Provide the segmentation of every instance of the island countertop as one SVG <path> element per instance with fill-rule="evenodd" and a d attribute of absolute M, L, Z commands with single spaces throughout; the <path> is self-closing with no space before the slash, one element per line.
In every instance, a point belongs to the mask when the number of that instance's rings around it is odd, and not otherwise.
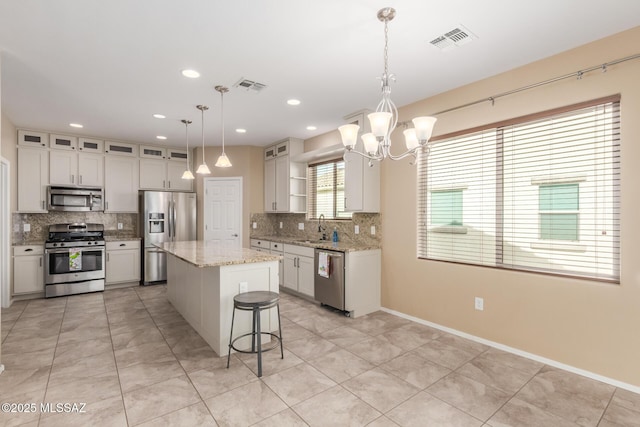
<path fill-rule="evenodd" d="M 196 241 L 165 242 L 156 244 L 156 246 L 173 255 L 199 268 L 262 262 L 278 261 L 282 256 L 274 255 L 245 248 L 227 248 L 214 241 Z"/>

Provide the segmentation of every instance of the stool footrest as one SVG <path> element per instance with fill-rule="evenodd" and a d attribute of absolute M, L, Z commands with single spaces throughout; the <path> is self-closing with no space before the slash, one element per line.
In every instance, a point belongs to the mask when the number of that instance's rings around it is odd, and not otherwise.
<path fill-rule="evenodd" d="M 264 345 L 261 346 L 261 352 L 269 351 L 279 347 L 281 340 L 277 334 L 268 332 L 261 332 L 261 335 L 269 335 L 276 339 Z M 229 347 L 237 352 L 241 353 L 250 354 L 254 354 L 258 353 L 257 349 L 253 351 L 251 350 L 241 350 L 234 346 L 234 343 L 238 340 L 245 337 L 258 335 L 250 332 L 239 336 L 234 339 L 229 346 Z"/>

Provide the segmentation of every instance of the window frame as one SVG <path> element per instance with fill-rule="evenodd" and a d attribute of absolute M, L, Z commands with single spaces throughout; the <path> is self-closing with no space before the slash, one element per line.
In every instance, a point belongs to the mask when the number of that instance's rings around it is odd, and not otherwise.
<path fill-rule="evenodd" d="M 342 169 L 344 174 L 346 163 L 342 157 L 314 163 L 307 164 L 307 220 L 317 220 L 320 215 L 317 203 L 318 198 L 317 183 L 317 167 L 327 165 L 333 165 L 333 182 L 331 191 L 332 199 L 332 215 L 328 215 L 324 212 L 324 219 L 334 221 L 351 220 L 353 213 L 340 208 L 341 205 L 344 209 L 344 196 L 340 198 L 338 175 L 339 166 L 342 162 Z M 341 190 L 344 195 L 344 182 Z M 315 183 L 317 188 L 312 188 Z"/>

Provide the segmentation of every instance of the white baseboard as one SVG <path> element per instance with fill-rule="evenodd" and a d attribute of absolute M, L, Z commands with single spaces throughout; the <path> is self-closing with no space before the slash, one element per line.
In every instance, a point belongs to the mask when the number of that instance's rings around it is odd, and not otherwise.
<path fill-rule="evenodd" d="M 382 306 L 381 310 L 394 315 L 449 333 L 507 352 L 533 360 L 551 366 L 589 378 L 623 389 L 640 394 L 640 386 L 636 386 L 588 371 L 537 355 L 482 338 L 444 326 L 415 317 L 383 307 Z"/>

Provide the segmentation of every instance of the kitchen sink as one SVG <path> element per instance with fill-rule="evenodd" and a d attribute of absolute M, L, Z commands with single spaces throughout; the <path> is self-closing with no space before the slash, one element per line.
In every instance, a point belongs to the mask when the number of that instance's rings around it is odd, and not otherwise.
<path fill-rule="evenodd" d="M 314 243 L 312 244 L 319 243 L 328 243 L 332 242 L 330 240 L 312 239 L 297 239 L 299 240 L 294 240 L 295 242 L 304 243 Z"/>

